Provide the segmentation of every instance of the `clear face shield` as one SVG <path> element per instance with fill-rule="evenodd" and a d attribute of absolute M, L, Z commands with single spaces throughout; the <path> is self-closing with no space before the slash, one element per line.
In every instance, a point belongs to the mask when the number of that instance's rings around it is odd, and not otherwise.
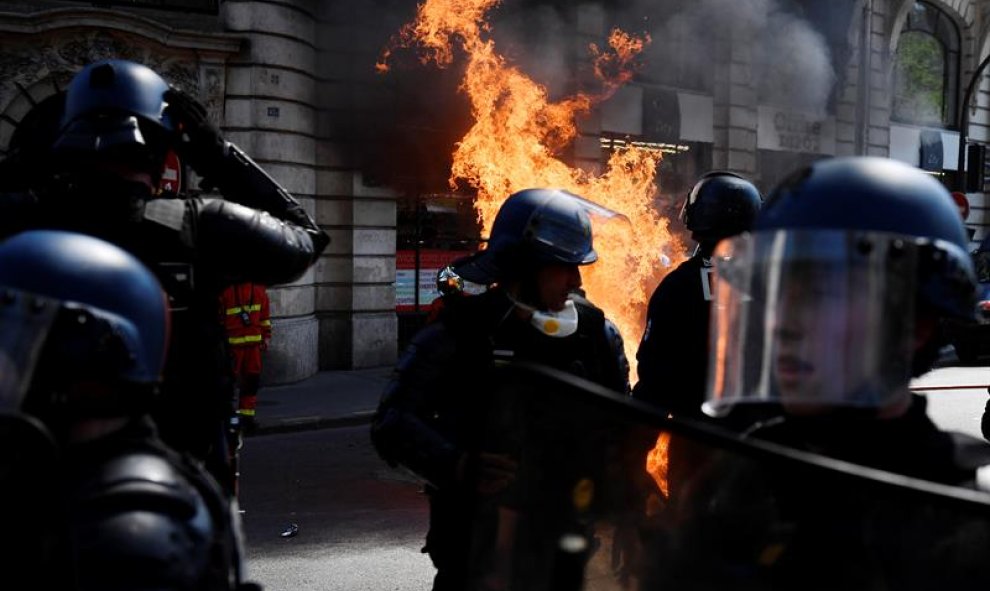
<path fill-rule="evenodd" d="M 55 323 L 60 307 L 58 302 L 22 292 L 8 290 L 0 293 L 0 412 L 7 413 L 17 412 L 20 408 L 28 390 L 45 341 Z"/>
<path fill-rule="evenodd" d="M 919 246 L 908 239 L 889 234 L 862 232 L 793 230 L 742 235 L 720 243 L 714 255 L 715 281 L 711 323 L 709 380 L 705 412 L 714 416 L 724 415 L 736 404 L 759 403 L 779 404 L 790 414 L 817 414 L 837 408 L 883 409 L 907 400 L 914 343 L 914 324 Z"/>

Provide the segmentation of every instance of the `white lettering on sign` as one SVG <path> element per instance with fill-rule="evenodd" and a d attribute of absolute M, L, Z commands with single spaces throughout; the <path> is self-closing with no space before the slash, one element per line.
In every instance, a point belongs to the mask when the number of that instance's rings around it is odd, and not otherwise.
<path fill-rule="evenodd" d="M 759 124 L 757 136 L 758 148 L 767 150 L 824 154 L 832 154 L 835 150 L 835 130 L 834 119 L 830 117 L 824 118 L 805 113 L 781 110 L 776 108 L 760 106 L 759 111 Z"/>

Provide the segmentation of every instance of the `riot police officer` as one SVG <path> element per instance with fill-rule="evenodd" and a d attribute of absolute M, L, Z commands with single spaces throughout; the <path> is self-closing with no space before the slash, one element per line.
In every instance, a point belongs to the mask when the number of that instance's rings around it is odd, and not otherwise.
<path fill-rule="evenodd" d="M 476 504 L 512 485 L 519 458 L 500 450 L 482 448 L 479 425 L 483 424 L 491 385 L 484 377 L 497 360 L 525 360 L 567 371 L 621 392 L 626 388 L 621 344 L 609 337 L 605 314 L 577 293 L 581 285 L 580 266 L 596 262 L 589 213 L 599 207 L 562 190 L 530 189 L 513 194 L 504 202 L 495 219 L 487 249 L 453 268 L 459 278 L 492 288 L 477 296 L 451 298 L 439 319 L 418 333 L 396 366 L 396 371 L 385 391 L 372 424 L 372 439 L 380 455 L 391 464 L 402 464 L 427 480 L 431 512 L 426 548 L 438 570 L 434 584 L 436 590 L 467 588 L 472 535 L 471 516 Z"/>
<path fill-rule="evenodd" d="M 225 422 L 232 414 L 233 391 L 221 327 L 216 318 L 216 298 L 224 286 L 243 281 L 272 284 L 294 281 L 312 264 L 330 240 L 296 200 L 240 150 L 225 140 L 209 121 L 204 107 L 145 66 L 122 60 L 107 60 L 86 66 L 72 80 L 65 93 L 58 126 L 49 142 L 21 136 L 27 149 L 12 149 L 12 158 L 28 162 L 9 164 L 4 169 L 35 171 L 25 182 L 6 178 L 7 193 L 0 196 L 0 231 L 7 234 L 26 228 L 65 228 L 105 238 L 133 253 L 154 271 L 169 294 L 173 325 L 170 353 L 161 403 L 155 414 L 165 439 L 176 448 L 206 460 L 215 474 L 229 485 L 224 447 Z M 173 151 L 205 179 L 202 188 L 218 187 L 226 199 L 168 197 L 157 190 L 167 152 Z M 50 122 L 35 122 L 41 133 L 52 133 Z"/>
<path fill-rule="evenodd" d="M 986 444 L 940 431 L 925 414 L 925 399 L 909 392 L 909 380 L 931 370 L 941 346 L 939 320 L 944 317 L 969 318 L 974 315 L 976 280 L 965 231 L 948 191 L 931 176 L 897 161 L 868 157 L 821 160 L 786 179 L 768 198 L 755 221 L 752 233 L 722 242 L 715 252 L 714 336 L 718 345 L 705 410 L 716 415 L 739 406 L 772 406 L 775 415 L 752 426 L 747 435 L 791 445 L 855 463 L 917 477 L 956 484 L 973 479 L 973 466 L 959 464 L 959 443 L 976 448 L 968 457 L 985 457 Z"/>
<path fill-rule="evenodd" d="M 744 178 L 731 172 L 713 171 L 703 176 L 692 188 L 681 211 L 681 218 L 697 245 L 693 255 L 664 278 L 650 299 L 646 327 L 637 354 L 639 380 L 632 393 L 636 398 L 656 404 L 680 416 L 695 418 L 703 417 L 701 410 L 707 376 L 709 321 L 711 294 L 711 256 L 716 244 L 721 240 L 748 230 L 761 205 L 761 195 L 754 185 Z"/>
<path fill-rule="evenodd" d="M 200 466 L 163 445 L 148 415 L 160 384 L 167 344 L 168 316 L 166 297 L 155 277 L 131 255 L 108 243 L 85 235 L 48 230 L 23 232 L 0 243 L 0 426 L 4 446 L 0 510 L 6 527 L 3 543 L 4 577 L 30 582 L 38 588 L 107 589 L 248 589 L 241 586 L 236 514 L 219 486 Z M 42 489 L 37 478 L 22 473 L 24 455 L 32 458 L 31 472 L 44 476 Z"/>

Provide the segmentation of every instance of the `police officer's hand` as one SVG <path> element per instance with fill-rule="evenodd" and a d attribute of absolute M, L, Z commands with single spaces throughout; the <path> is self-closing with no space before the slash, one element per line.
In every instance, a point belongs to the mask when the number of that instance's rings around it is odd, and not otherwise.
<path fill-rule="evenodd" d="M 459 468 L 459 479 L 463 484 L 474 487 L 481 495 L 492 495 L 500 492 L 509 486 L 514 479 L 518 468 L 518 463 L 508 455 L 482 452 L 466 455 L 463 459 Z"/>
<path fill-rule="evenodd" d="M 177 133 L 176 150 L 179 156 L 187 162 L 202 176 L 208 176 L 213 172 L 224 153 L 224 141 L 218 129 L 210 120 L 205 106 L 192 96 L 175 87 L 170 87 L 165 94 L 165 99 L 168 104 L 165 112 L 172 120 Z"/>

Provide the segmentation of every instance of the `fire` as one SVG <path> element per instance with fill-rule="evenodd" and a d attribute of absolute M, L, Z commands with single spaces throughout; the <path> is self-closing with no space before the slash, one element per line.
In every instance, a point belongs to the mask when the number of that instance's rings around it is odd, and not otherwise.
<path fill-rule="evenodd" d="M 646 470 L 655 481 L 664 498 L 669 498 L 669 483 L 668 479 L 669 463 L 669 448 L 671 437 L 669 432 L 664 431 L 659 434 L 655 447 L 647 453 L 646 462 Z"/>
<path fill-rule="evenodd" d="M 607 48 L 589 47 L 601 91 L 594 94 L 580 93 L 552 102 L 545 87 L 535 82 L 496 51 L 485 17 L 499 0 L 427 0 L 418 7 L 416 19 L 403 27 L 392 44 L 417 44 L 423 48 L 422 60 L 444 67 L 453 61 L 455 44 L 461 47 L 468 63 L 460 89 L 470 98 L 474 123 L 455 149 L 450 180 L 453 187 L 458 180 L 477 188 L 475 205 L 485 233 L 489 232 L 496 213 L 505 198 L 518 190 L 536 187 L 563 188 L 626 215 L 630 224 L 614 221 L 594 228 L 599 262 L 585 269 L 584 283 L 590 299 L 605 310 L 621 331 L 635 381 L 635 352 L 644 327 L 648 299 L 665 270 L 660 261 L 661 252 L 680 253 L 684 250 L 668 230 L 668 221 L 657 213 L 652 204 L 657 191 L 656 169 L 662 155 L 656 151 L 634 148 L 613 152 L 602 171 L 588 171 L 565 164 L 559 152 L 579 136 L 577 121 L 633 75 L 633 61 L 648 41 L 613 30 Z M 385 71 L 390 50 L 386 50 L 377 68 Z"/>

